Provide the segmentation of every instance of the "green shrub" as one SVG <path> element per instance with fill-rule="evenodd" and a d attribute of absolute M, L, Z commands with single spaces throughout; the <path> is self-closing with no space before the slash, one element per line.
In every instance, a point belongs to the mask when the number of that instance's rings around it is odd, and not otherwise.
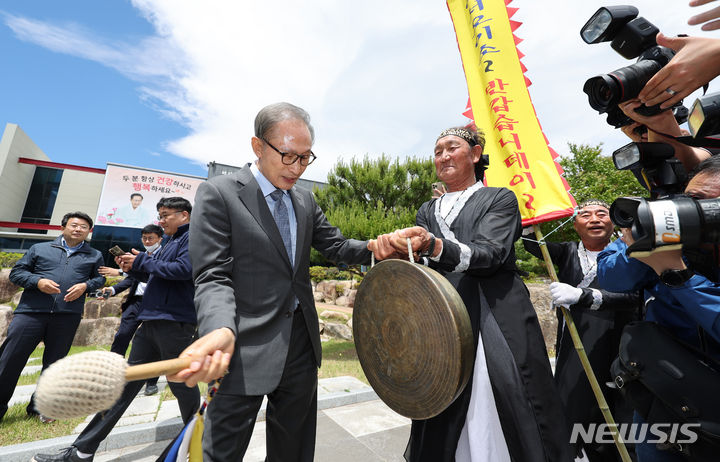
<path fill-rule="evenodd" d="M 110 276 L 111 277 L 106 277 L 106 281 L 105 282 L 104 287 L 109 287 L 114 285 L 121 281 L 124 278 L 119 276 L 118 277 Z"/>
<path fill-rule="evenodd" d="M 354 278 L 357 280 L 362 280 L 362 277 L 354 274 L 350 271 L 342 270 L 336 267 L 312 266 L 309 269 L 310 279 L 315 282 L 319 282 L 325 280 L 351 280 Z"/>
<path fill-rule="evenodd" d="M 312 266 L 309 268 L 309 272 L 311 281 L 315 282 L 319 282 L 325 279 L 325 272 L 326 268 L 322 266 Z"/>
<path fill-rule="evenodd" d="M 0 268 L 12 268 L 15 264 L 24 254 L 20 253 L 4 252 L 0 252 Z"/>

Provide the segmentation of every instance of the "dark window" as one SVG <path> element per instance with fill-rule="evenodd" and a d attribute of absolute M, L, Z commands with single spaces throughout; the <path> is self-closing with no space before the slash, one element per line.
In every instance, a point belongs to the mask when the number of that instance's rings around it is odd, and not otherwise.
<path fill-rule="evenodd" d="M 22 215 L 21 222 L 29 223 L 50 224 L 50 220 L 52 215 L 63 173 L 62 169 L 49 168 L 37 166 L 35 172 Z M 40 234 L 47 234 L 47 230 L 18 229 L 18 232 L 22 232 Z"/>
<path fill-rule="evenodd" d="M 128 228 L 111 226 L 95 225 L 93 229 L 90 245 L 102 253 L 106 265 L 114 268 L 118 266 L 114 262 L 114 257 L 107 251 L 110 247 L 117 245 L 123 250 L 127 252 L 134 248 L 140 251 L 144 250 L 141 238 L 141 229 L 137 228 Z"/>
<path fill-rule="evenodd" d="M 28 249 L 33 245 L 38 243 L 51 241 L 53 239 L 38 239 L 20 238 L 0 237 L 0 251 L 7 252 L 21 252 Z"/>

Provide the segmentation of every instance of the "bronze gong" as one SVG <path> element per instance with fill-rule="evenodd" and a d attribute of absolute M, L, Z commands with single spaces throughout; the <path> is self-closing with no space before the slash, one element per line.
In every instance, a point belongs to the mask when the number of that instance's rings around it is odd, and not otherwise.
<path fill-rule="evenodd" d="M 428 267 L 401 260 L 386 260 L 375 265 L 366 275 L 357 292 L 353 313 L 353 331 L 357 353 L 363 370 L 369 382 L 380 398 L 395 412 L 413 419 L 428 419 L 442 412 L 459 396 L 471 376 L 474 358 L 474 343 L 470 319 L 462 299 L 453 286 L 441 275 Z"/>

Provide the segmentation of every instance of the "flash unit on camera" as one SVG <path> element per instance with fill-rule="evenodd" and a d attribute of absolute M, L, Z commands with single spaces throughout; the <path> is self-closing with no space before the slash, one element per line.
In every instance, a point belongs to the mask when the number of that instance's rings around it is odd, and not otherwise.
<path fill-rule="evenodd" d="M 614 163 L 617 170 L 626 170 L 638 165 L 640 161 L 640 151 L 638 147 L 638 143 L 630 143 L 613 152 L 612 157 Z"/>
<path fill-rule="evenodd" d="M 693 137 L 703 137 L 720 133 L 720 92 L 698 98 L 693 104 L 688 119 L 688 127 L 690 132 Z"/>
<path fill-rule="evenodd" d="M 589 44 L 612 40 L 620 29 L 633 19 L 639 14 L 639 10 L 632 6 L 617 5 L 619 6 L 613 6 L 601 7 L 586 23 L 581 30 L 581 36 L 584 41 Z"/>
<path fill-rule="evenodd" d="M 666 143 L 650 142 L 637 143 L 633 142 L 622 147 L 613 152 L 612 156 L 616 169 L 621 170 L 632 170 L 641 167 L 651 168 L 674 155 L 674 148 L 670 145 Z"/>

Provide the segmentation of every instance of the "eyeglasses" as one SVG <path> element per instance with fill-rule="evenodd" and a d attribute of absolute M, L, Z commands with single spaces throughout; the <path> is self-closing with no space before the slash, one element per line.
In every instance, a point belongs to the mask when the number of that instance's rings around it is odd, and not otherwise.
<path fill-rule="evenodd" d="M 306 155 L 302 155 L 282 152 L 266 140 L 263 138 L 261 138 L 264 142 L 279 154 L 281 155 L 283 164 L 287 165 L 291 165 L 299 160 L 301 166 L 306 166 L 312 163 L 316 158 L 315 154 L 311 151 Z"/>
<path fill-rule="evenodd" d="M 158 221 L 163 221 L 167 219 L 170 216 L 174 214 L 182 213 L 182 211 L 173 211 L 175 212 L 171 212 L 164 215 L 158 215 L 157 217 Z"/>
<path fill-rule="evenodd" d="M 90 230 L 88 229 L 90 229 L 88 225 L 84 224 L 77 224 L 73 223 L 66 226 L 72 229 Z"/>

